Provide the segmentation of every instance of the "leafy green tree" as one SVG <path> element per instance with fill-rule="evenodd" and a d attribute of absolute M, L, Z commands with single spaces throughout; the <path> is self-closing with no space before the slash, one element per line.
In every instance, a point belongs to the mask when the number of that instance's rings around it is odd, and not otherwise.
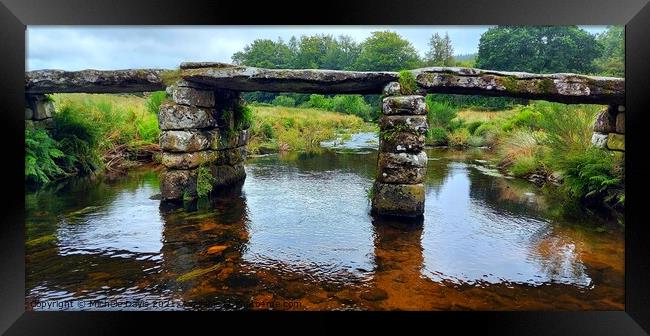
<path fill-rule="evenodd" d="M 373 32 L 361 45 L 361 51 L 355 65 L 355 70 L 372 71 L 398 71 L 404 69 L 410 69 L 417 68 L 421 63 L 420 58 L 412 44 L 408 41 L 404 39 L 397 33 L 388 31 L 383 31 L 379 32 Z"/>
<path fill-rule="evenodd" d="M 596 40 L 601 46 L 603 50 L 602 56 L 593 61 L 596 68 L 597 73 L 601 75 L 621 77 L 624 77 L 625 71 L 624 26 L 609 26 L 608 30 L 596 36 Z"/>
<path fill-rule="evenodd" d="M 292 65 L 293 68 L 314 69 L 324 68 L 325 60 L 328 54 L 332 54 L 337 47 L 335 39 L 330 35 L 314 35 L 312 36 L 301 36 L 298 46 L 298 51 Z"/>
<path fill-rule="evenodd" d="M 260 39 L 253 41 L 252 45 L 247 45 L 243 51 L 237 52 L 232 56 L 232 60 L 235 64 L 258 67 L 269 68 L 289 68 L 294 58 L 292 51 L 288 45 L 280 38 L 276 42 L 268 39 Z"/>
<path fill-rule="evenodd" d="M 576 26 L 500 26 L 489 29 L 481 36 L 476 66 L 485 69 L 542 73 L 566 72 L 581 73 L 592 73 L 595 69 L 593 62 L 601 53 L 601 49 L 594 36 Z"/>
<path fill-rule="evenodd" d="M 352 70 L 359 55 L 361 50 L 360 45 L 355 42 L 350 36 L 341 35 L 334 42 L 334 48 L 329 49 L 324 57 L 323 68 L 339 70 Z"/>
<path fill-rule="evenodd" d="M 453 51 L 453 47 L 448 33 L 445 33 L 445 38 L 441 37 L 438 33 L 434 33 L 431 37 L 429 41 L 429 50 L 426 54 L 425 58 L 427 66 L 450 66 L 454 65 Z"/>

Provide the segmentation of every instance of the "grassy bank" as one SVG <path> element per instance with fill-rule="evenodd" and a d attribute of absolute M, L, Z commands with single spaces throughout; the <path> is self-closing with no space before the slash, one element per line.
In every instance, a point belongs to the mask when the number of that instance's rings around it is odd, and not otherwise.
<path fill-rule="evenodd" d="M 56 94 L 51 96 L 55 103 L 54 128 L 48 131 L 40 129 L 26 129 L 25 134 L 26 143 L 25 176 L 27 185 L 41 185 L 61 178 L 103 170 L 112 171 L 121 170 L 145 161 L 151 161 L 153 156 L 158 150 L 158 140 L 159 132 L 157 116 L 158 107 L 165 98 L 164 91 L 141 96 L 97 94 Z"/>
<path fill-rule="evenodd" d="M 120 171 L 143 162 L 151 162 L 159 149 L 158 144 L 159 130 L 157 112 L 160 105 L 166 98 L 164 91 L 140 96 L 134 95 L 82 94 L 56 94 L 51 96 L 56 106 L 54 129 L 47 131 L 40 129 L 26 129 L 25 134 L 26 143 L 25 172 L 26 185 L 38 186 L 66 177 L 100 171 Z M 335 139 L 338 135 L 377 128 L 366 123 L 357 115 L 332 112 L 323 109 L 252 105 L 251 109 L 253 113 L 250 131 L 249 151 L 253 153 L 296 150 L 318 151 L 320 141 Z"/>
<path fill-rule="evenodd" d="M 624 187 L 624 160 L 610 151 L 591 147 L 592 130 L 596 114 L 606 107 L 595 105 L 568 105 L 538 101 L 531 102 L 527 105 L 519 105 L 500 111 L 480 111 L 468 109 L 460 110 L 453 105 L 427 99 L 430 127 L 426 141 L 431 145 L 445 145 L 456 147 L 487 146 L 497 153 L 499 167 L 510 174 L 518 177 L 527 178 L 539 183 L 552 182 L 559 185 L 564 196 L 590 203 L 606 203 L 612 206 L 622 208 L 625 200 Z"/>
<path fill-rule="evenodd" d="M 253 121 L 250 131 L 250 138 L 248 146 L 249 152 L 254 154 L 268 152 L 294 150 L 315 151 L 320 149 L 319 142 L 334 139 L 341 133 L 346 134 L 369 130 L 375 130 L 376 126 L 366 123 L 359 116 L 327 111 L 323 109 L 252 105 L 253 113 Z"/>

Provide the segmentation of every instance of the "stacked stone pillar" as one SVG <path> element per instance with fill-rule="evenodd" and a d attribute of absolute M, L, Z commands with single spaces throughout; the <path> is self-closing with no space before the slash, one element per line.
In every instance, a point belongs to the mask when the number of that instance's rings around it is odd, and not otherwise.
<path fill-rule="evenodd" d="M 168 88 L 168 92 L 172 97 L 172 101 L 163 103 L 159 112 L 159 123 L 161 131 L 159 143 L 162 151 L 162 164 L 166 167 L 161 176 L 161 192 L 163 200 L 190 200 L 196 198 L 197 177 L 199 169 L 207 169 L 214 178 L 213 186 L 217 187 L 232 184 L 245 178 L 245 174 L 243 162 L 246 156 L 246 146 L 248 139 L 248 125 L 242 120 L 243 102 L 238 91 L 219 90 L 181 80 Z"/>
<path fill-rule="evenodd" d="M 384 98 L 382 104 L 382 116 L 379 123 L 380 129 L 380 139 L 376 179 L 373 187 L 372 198 L 372 212 L 379 215 L 407 217 L 419 217 L 423 215 L 424 209 L 425 191 L 423 183 L 426 175 L 427 156 L 424 151 L 425 137 L 428 128 L 427 119 L 427 110 L 424 97 L 420 95 L 401 95 L 399 83 L 394 82 L 388 84 L 384 90 Z"/>
<path fill-rule="evenodd" d="M 623 157 L 625 153 L 625 106 L 610 105 L 608 108 L 599 113 L 596 119 L 593 130 L 592 143 L 595 147 L 605 148 L 611 151 L 618 156 Z"/>
<path fill-rule="evenodd" d="M 46 95 L 40 94 L 30 94 L 25 96 L 25 124 L 26 128 L 44 128 L 48 129 L 53 127 L 53 117 L 55 109 L 53 102 Z"/>

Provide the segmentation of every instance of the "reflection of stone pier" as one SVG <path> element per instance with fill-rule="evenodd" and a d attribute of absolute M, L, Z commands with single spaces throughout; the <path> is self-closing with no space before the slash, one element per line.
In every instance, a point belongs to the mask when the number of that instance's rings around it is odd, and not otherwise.
<path fill-rule="evenodd" d="M 421 220 L 416 223 L 404 223 L 402 219 L 381 217 L 373 219 L 374 235 L 374 255 L 376 268 L 369 288 L 359 295 L 371 305 L 376 302 L 386 309 L 396 308 L 417 310 L 422 309 L 423 303 L 418 298 L 425 294 L 430 295 L 430 288 L 425 286 L 421 273 L 424 263 L 423 249 L 422 245 L 423 221 Z"/>

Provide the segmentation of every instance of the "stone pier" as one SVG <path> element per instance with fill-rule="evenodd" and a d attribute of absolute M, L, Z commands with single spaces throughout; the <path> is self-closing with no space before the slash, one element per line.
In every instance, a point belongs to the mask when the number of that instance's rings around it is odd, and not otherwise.
<path fill-rule="evenodd" d="M 53 127 L 53 117 L 55 108 L 53 103 L 49 97 L 43 94 L 30 94 L 25 96 L 25 124 L 26 128 L 44 128 L 48 129 Z"/>
<path fill-rule="evenodd" d="M 387 85 L 384 90 L 384 98 L 382 102 L 382 116 L 379 123 L 380 129 L 380 139 L 376 178 L 372 193 L 372 211 L 379 215 L 418 217 L 423 215 L 424 209 L 425 192 L 423 183 L 426 175 L 427 156 L 424 151 L 425 137 L 428 128 L 427 117 L 427 109 L 423 95 L 401 95 L 400 83 L 392 82 Z"/>
<path fill-rule="evenodd" d="M 607 109 L 605 109 L 598 114 L 593 129 L 592 144 L 597 147 L 605 148 L 611 151 L 616 155 L 624 157 L 625 151 L 625 107 L 621 105 L 609 105 Z"/>
<path fill-rule="evenodd" d="M 190 200 L 197 197 L 197 178 L 199 169 L 207 169 L 214 178 L 214 187 L 228 185 L 245 178 L 245 174 L 243 162 L 246 156 L 246 145 L 248 141 L 248 124 L 243 118 L 245 108 L 239 92 L 213 88 L 181 80 L 166 89 L 172 100 L 161 105 L 159 113 L 160 137 L 160 145 L 162 152 L 162 163 L 166 169 L 161 175 L 161 192 L 163 200 Z"/>

